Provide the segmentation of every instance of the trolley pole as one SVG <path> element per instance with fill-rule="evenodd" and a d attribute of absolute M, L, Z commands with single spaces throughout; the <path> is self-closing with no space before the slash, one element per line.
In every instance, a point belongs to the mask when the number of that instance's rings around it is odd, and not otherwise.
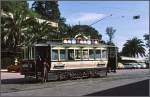
<path fill-rule="evenodd" d="M 88 26 L 91 26 L 101 21 L 107 17 L 112 16 L 112 14 L 111 14 L 107 16 L 106 16 L 101 19 L 100 19 L 95 22 L 94 22 Z"/>

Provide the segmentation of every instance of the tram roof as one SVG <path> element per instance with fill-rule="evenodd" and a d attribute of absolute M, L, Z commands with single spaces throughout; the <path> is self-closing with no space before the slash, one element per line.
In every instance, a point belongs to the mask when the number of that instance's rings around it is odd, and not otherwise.
<path fill-rule="evenodd" d="M 101 43 L 95 44 L 74 44 L 64 43 L 52 42 L 49 42 L 45 43 L 38 43 L 31 45 L 34 46 L 52 46 L 65 47 L 116 47 L 114 46 Z"/>
<path fill-rule="evenodd" d="M 115 46 L 109 45 L 102 43 L 98 42 L 97 44 L 86 44 L 74 43 L 76 44 L 68 43 L 63 43 L 63 40 L 50 40 L 48 41 L 40 41 L 36 43 L 32 44 L 32 46 L 52 46 L 65 47 L 117 47 Z"/>

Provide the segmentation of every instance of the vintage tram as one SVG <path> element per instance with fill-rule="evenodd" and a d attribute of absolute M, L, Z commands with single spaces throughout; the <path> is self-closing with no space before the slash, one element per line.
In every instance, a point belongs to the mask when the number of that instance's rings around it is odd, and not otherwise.
<path fill-rule="evenodd" d="M 36 43 L 28 47 L 24 47 L 24 58 L 22 61 L 22 63 L 21 74 L 25 75 L 25 77 L 31 76 L 36 78 L 39 79 L 40 79 L 42 74 L 40 70 L 39 72 L 37 69 L 36 58 L 39 56 L 43 57 L 41 58 L 46 58 L 48 61 L 49 66 L 47 71 L 44 71 L 44 75 L 45 74 L 48 76 L 46 80 L 56 80 L 69 79 L 83 77 L 81 78 L 92 77 L 96 77 L 107 76 L 107 72 L 108 54 L 108 48 L 113 48 L 113 46 L 110 46 L 99 42 L 98 40 L 94 39 L 84 39 L 74 38 L 74 39 L 54 40 L 47 41 L 41 42 Z"/>

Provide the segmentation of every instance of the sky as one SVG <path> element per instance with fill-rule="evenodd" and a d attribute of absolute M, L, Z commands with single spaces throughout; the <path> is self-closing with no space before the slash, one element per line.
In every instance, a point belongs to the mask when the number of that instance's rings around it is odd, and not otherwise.
<path fill-rule="evenodd" d="M 112 27 L 117 30 L 116 31 L 114 35 L 113 42 L 119 47 L 119 51 L 121 51 L 124 43 L 128 40 L 133 38 L 134 37 L 144 40 L 143 34 L 144 35 L 145 33 L 149 33 L 149 5 L 148 1 L 58 1 L 59 7 L 60 12 L 62 17 L 66 18 L 66 23 L 71 25 L 75 25 L 80 23 L 82 25 L 89 25 L 93 23 L 98 20 L 102 19 L 101 21 L 91 26 L 94 27 L 102 36 L 102 40 L 108 41 L 107 40 L 109 39 L 107 35 L 106 34 L 106 28 L 108 27 Z M 140 19 L 135 20 L 134 18 L 132 17 L 136 15 L 140 15 Z M 30 7 L 33 2 L 34 1 L 29 1 L 29 5 Z M 148 48 L 146 48 L 147 50 L 148 53 Z M 113 14 L 112 15 L 112 16 L 109 15 Z"/>

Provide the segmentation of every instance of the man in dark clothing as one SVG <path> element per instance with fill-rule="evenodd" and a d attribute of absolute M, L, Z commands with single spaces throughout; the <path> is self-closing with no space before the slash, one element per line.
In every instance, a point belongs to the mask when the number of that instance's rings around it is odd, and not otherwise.
<path fill-rule="evenodd" d="M 40 76 L 41 78 L 43 74 L 44 65 L 43 67 L 43 61 L 41 57 L 39 55 L 36 61 L 36 72 L 37 80 Z"/>
<path fill-rule="evenodd" d="M 36 61 L 36 66 L 37 72 L 39 72 L 43 70 L 43 61 L 41 57 L 39 56 L 37 60 Z"/>
<path fill-rule="evenodd" d="M 49 64 L 47 60 L 48 59 L 44 59 L 39 56 L 36 62 L 37 74 L 39 71 L 40 75 L 41 79 L 42 77 L 42 82 L 46 82 L 48 78 Z"/>

